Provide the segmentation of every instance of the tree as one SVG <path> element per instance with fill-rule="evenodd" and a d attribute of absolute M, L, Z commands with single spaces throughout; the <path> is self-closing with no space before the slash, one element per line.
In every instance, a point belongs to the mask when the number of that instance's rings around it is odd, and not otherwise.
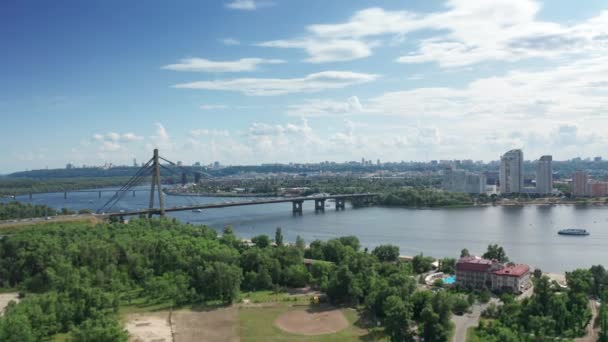
<path fill-rule="evenodd" d="M 439 271 L 440 271 L 447 274 L 454 274 L 455 272 L 456 263 L 456 259 L 452 258 L 444 258 L 439 261 Z"/>
<path fill-rule="evenodd" d="M 503 248 L 497 244 L 489 244 L 486 253 L 483 254 L 483 258 L 493 260 L 493 259 L 497 260 L 502 263 L 505 263 L 509 261 L 509 260 Z"/>
<path fill-rule="evenodd" d="M 398 260 L 399 254 L 399 247 L 392 245 L 381 245 L 374 248 L 371 255 L 375 255 L 379 261 L 384 262 L 393 262 Z"/>
<path fill-rule="evenodd" d="M 0 320 L 0 341 L 13 342 L 34 342 L 39 340 L 36 336 L 28 319 L 24 314 L 10 314 L 1 319 Z"/>
<path fill-rule="evenodd" d="M 250 240 L 258 247 L 261 248 L 265 248 L 269 246 L 270 244 L 270 238 L 266 235 L 259 235 L 254 237 Z"/>
<path fill-rule="evenodd" d="M 461 258 L 470 256 L 470 254 L 468 250 L 468 249 L 465 248 L 461 250 L 460 257 Z"/>
<path fill-rule="evenodd" d="M 403 342 L 404 341 L 413 341 L 413 337 L 409 331 L 410 315 L 411 317 L 410 310 L 405 304 L 402 299 L 397 296 L 393 295 L 386 298 L 383 305 L 385 317 L 384 321 L 385 333 L 390 337 L 391 341 Z"/>
<path fill-rule="evenodd" d="M 414 257 L 412 261 L 413 269 L 415 273 L 420 274 L 430 271 L 432 268 L 432 264 L 434 260 L 434 259 L 430 257 L 426 257 L 422 254 L 419 254 Z"/>
<path fill-rule="evenodd" d="M 304 239 L 302 238 L 298 235 L 296 238 L 295 247 L 303 251 L 305 248 L 306 247 Z"/>
<path fill-rule="evenodd" d="M 283 238 L 282 229 L 279 227 L 276 228 L 275 237 L 275 242 L 277 246 L 282 246 L 283 244 Z"/>
<path fill-rule="evenodd" d="M 72 332 L 72 340 L 75 342 L 126 342 L 128 339 L 128 334 L 127 332 L 116 319 L 100 316 L 102 317 L 92 318 L 87 320 Z"/>
<path fill-rule="evenodd" d="M 202 279 L 204 285 L 205 293 L 207 299 L 217 299 L 221 300 L 225 303 L 230 303 L 237 297 L 242 279 L 242 274 L 241 269 L 233 265 L 229 265 L 222 262 L 212 262 L 205 270 L 203 274 Z"/>
<path fill-rule="evenodd" d="M 309 283 L 310 279 L 310 274 L 306 268 L 302 263 L 298 265 L 292 265 L 287 268 L 284 273 L 285 282 L 288 286 L 297 287 L 303 287 Z"/>
<path fill-rule="evenodd" d="M 447 342 L 448 337 L 446 330 L 440 321 L 439 315 L 434 312 L 431 306 L 427 306 L 422 310 L 421 315 L 421 320 L 422 336 L 425 342 Z"/>

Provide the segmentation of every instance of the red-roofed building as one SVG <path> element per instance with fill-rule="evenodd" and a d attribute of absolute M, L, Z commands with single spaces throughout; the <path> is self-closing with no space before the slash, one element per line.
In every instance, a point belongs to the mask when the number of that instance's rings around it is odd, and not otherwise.
<path fill-rule="evenodd" d="M 481 288 L 485 287 L 494 290 L 509 290 L 516 293 L 522 292 L 529 287 L 530 281 L 530 270 L 529 266 L 521 264 L 510 264 L 504 265 L 495 260 L 489 260 L 474 256 L 470 256 L 459 259 L 456 264 L 456 281 L 458 285 L 470 288 Z"/>
<path fill-rule="evenodd" d="M 523 292 L 530 286 L 530 266 L 523 264 L 507 264 L 507 265 L 497 270 L 493 271 L 491 275 L 492 289 L 497 290 L 503 290 L 508 289 L 515 293 Z"/>

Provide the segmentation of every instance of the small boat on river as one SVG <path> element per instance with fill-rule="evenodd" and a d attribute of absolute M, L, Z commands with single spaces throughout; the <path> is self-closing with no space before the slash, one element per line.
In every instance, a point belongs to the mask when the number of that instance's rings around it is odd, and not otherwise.
<path fill-rule="evenodd" d="M 558 231 L 558 234 L 561 235 L 583 236 L 591 235 L 590 234 L 590 233 L 584 229 L 568 228 L 570 229 L 565 229 Z"/>

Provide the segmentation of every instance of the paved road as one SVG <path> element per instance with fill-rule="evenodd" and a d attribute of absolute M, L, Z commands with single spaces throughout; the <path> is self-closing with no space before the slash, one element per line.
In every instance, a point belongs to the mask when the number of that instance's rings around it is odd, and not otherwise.
<path fill-rule="evenodd" d="M 454 336 L 452 342 L 466 342 L 466 335 L 468 328 L 477 326 L 479 322 L 480 316 L 482 311 L 486 309 L 490 303 L 498 304 L 498 299 L 492 298 L 490 302 L 486 304 L 473 304 L 471 313 L 466 313 L 461 316 L 456 315 L 452 315 L 452 321 L 455 326 L 455 331 Z"/>

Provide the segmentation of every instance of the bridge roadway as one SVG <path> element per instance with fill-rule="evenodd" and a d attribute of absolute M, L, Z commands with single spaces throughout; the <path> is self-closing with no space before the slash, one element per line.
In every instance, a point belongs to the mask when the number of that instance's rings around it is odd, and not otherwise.
<path fill-rule="evenodd" d="M 370 199 L 379 195 L 376 193 L 362 193 L 360 194 L 342 194 L 323 196 L 299 197 L 291 197 L 267 199 L 260 199 L 237 202 L 229 202 L 205 204 L 189 206 L 172 207 L 164 209 L 165 213 L 170 212 L 187 211 L 201 209 L 208 209 L 232 207 L 268 204 L 292 202 L 292 210 L 294 214 L 302 214 L 302 205 L 304 201 L 315 201 L 315 211 L 325 211 L 325 201 L 331 199 L 335 199 L 335 207 L 337 210 L 345 208 L 345 199 L 359 198 Z M 134 211 L 110 213 L 103 214 L 109 217 L 121 217 L 126 216 L 160 214 L 160 209 L 154 208 L 152 209 L 145 209 Z"/>

